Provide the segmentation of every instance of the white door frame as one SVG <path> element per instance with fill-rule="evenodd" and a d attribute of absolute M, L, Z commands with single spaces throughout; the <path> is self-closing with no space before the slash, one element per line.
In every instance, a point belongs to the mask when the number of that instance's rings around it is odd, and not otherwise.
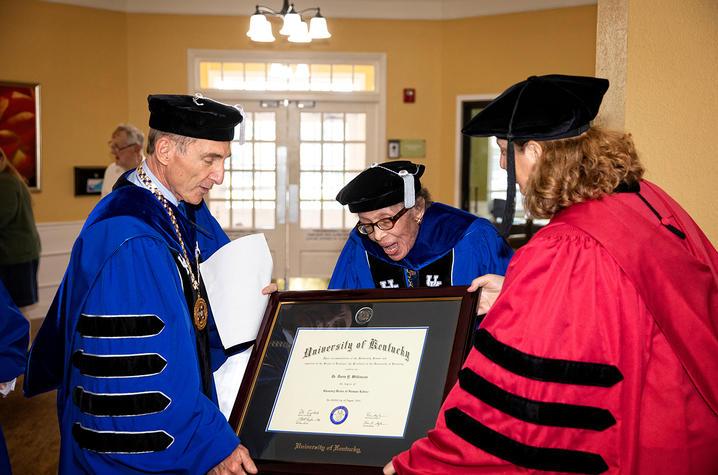
<path fill-rule="evenodd" d="M 346 53 L 268 52 L 237 50 L 201 50 L 189 49 L 188 54 L 188 84 L 190 93 L 200 92 L 204 95 L 228 102 L 233 101 L 247 104 L 249 110 L 256 109 L 255 105 L 263 100 L 274 101 L 313 101 L 320 105 L 332 104 L 339 109 L 357 107 L 366 111 L 371 120 L 367 122 L 366 155 L 369 162 L 378 161 L 384 156 L 386 136 L 386 55 L 382 53 Z M 339 92 L 331 91 L 300 91 L 276 90 L 254 91 L 223 89 L 200 89 L 200 62 L 284 63 L 293 64 L 301 63 L 314 64 L 368 64 L 374 67 L 374 91 Z M 284 226 L 284 245 L 280 253 L 284 259 L 280 269 L 275 266 L 275 277 L 286 279 L 288 286 L 291 275 L 302 269 L 300 255 L 295 261 L 289 250 L 291 238 L 306 244 L 304 229 L 300 228 L 298 215 L 295 223 L 291 224 L 289 203 L 290 187 L 285 189 L 277 182 L 276 215 L 277 223 Z M 342 236 L 341 242 L 336 243 L 337 249 L 313 248 L 309 242 L 308 250 L 334 252 L 338 255 L 346 238 Z M 299 146 L 299 128 L 288 130 L 284 145 L 294 143 L 290 137 L 295 134 L 296 145 Z M 287 109 L 283 117 L 287 120 L 299 111 Z M 290 170 L 284 169 L 284 182 L 291 183 Z M 281 109 L 281 105 L 277 111 L 277 125 Z M 335 244 L 327 242 L 323 241 L 324 247 Z M 277 180 L 282 172 L 277 167 Z M 294 186 L 300 185 L 297 175 Z M 299 157 L 299 153 L 296 149 L 293 156 Z M 280 145 L 280 134 L 275 144 Z M 284 214 L 288 219 L 280 219 Z M 307 108 L 308 113 L 315 109 Z"/>
<path fill-rule="evenodd" d="M 476 94 L 474 95 L 458 95 L 456 100 L 455 131 L 455 144 L 454 185 L 454 206 L 459 207 L 461 199 L 460 193 L 461 193 L 460 185 L 461 181 L 462 155 L 462 129 L 464 124 L 462 122 L 462 111 L 464 102 L 479 101 L 489 101 L 495 99 L 499 94 Z"/>

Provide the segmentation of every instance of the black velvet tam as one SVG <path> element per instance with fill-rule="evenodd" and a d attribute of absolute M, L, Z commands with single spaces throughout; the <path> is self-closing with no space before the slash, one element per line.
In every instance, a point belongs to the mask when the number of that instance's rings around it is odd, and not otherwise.
<path fill-rule="evenodd" d="M 178 95 L 148 95 L 148 104 L 150 113 L 149 126 L 154 129 L 183 136 L 218 141 L 231 141 L 234 136 L 234 129 L 243 119 L 242 114 L 238 108 L 200 96 Z"/>
<path fill-rule="evenodd" d="M 404 191 L 404 180 L 397 174 L 403 170 L 413 176 L 414 192 L 418 193 L 421 189 L 421 184 L 419 178 L 424 174 L 425 166 L 403 160 L 375 164 L 362 172 L 341 189 L 335 199 L 343 205 L 348 205 L 351 212 L 356 213 L 376 210 L 397 204 L 405 200 Z"/>
<path fill-rule="evenodd" d="M 597 114 L 603 97 L 609 86 L 608 80 L 600 78 L 577 76 L 554 75 L 533 76 L 512 86 L 490 103 L 464 126 L 462 133 L 472 136 L 495 136 L 502 139 L 525 140 L 551 140 L 576 136 L 586 131 Z"/>

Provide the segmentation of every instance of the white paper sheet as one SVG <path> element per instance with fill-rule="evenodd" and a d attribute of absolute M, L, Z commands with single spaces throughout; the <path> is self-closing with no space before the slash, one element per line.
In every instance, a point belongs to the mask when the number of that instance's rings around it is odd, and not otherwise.
<path fill-rule="evenodd" d="M 229 357 L 221 367 L 214 373 L 214 377 L 218 400 L 220 410 L 228 421 L 241 384 L 241 382 L 250 357 L 253 346 L 238 354 Z"/>
<path fill-rule="evenodd" d="M 257 333 L 265 311 L 269 296 L 261 294 L 261 290 L 270 283 L 273 265 L 270 251 L 263 234 L 254 234 L 237 239 L 220 248 L 206 261 L 201 264 L 201 275 L 208 293 L 212 311 L 223 346 L 227 348 L 256 339 Z"/>
<path fill-rule="evenodd" d="M 264 314 L 269 297 L 261 294 L 261 289 L 270 283 L 273 265 L 271 255 L 263 234 L 254 234 L 234 240 L 215 252 L 208 260 L 201 264 L 201 274 L 207 290 L 213 314 L 223 346 L 227 348 L 255 339 Z M 215 382 L 220 411 L 229 419 L 252 349 L 252 347 L 240 353 L 232 356 L 213 374 Z"/>

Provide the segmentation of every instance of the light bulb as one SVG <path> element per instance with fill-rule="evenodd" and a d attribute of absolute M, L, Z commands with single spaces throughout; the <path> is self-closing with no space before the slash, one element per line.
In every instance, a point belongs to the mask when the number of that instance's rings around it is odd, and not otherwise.
<path fill-rule="evenodd" d="M 306 22 L 300 22 L 295 31 L 288 39 L 289 42 L 298 43 L 309 43 L 312 39 L 310 35 L 309 36 L 308 26 Z"/>
<path fill-rule="evenodd" d="M 263 14 L 254 14 L 250 19 L 250 28 L 247 34 L 253 42 L 271 42 L 275 41 L 271 28 L 271 24 Z"/>
<path fill-rule="evenodd" d="M 326 39 L 331 37 L 330 31 L 328 31 L 326 19 L 318 12 L 310 21 L 309 34 L 312 39 Z"/>
<path fill-rule="evenodd" d="M 300 15 L 291 8 L 284 16 L 284 20 L 282 28 L 279 33 L 286 36 L 291 36 L 295 33 L 302 22 Z"/>

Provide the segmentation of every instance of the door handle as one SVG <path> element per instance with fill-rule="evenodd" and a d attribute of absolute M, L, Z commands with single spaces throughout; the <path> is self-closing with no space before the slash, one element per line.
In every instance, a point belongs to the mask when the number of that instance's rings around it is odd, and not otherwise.
<path fill-rule="evenodd" d="M 290 184 L 288 187 L 288 199 L 289 203 L 288 208 L 288 223 L 298 223 L 299 207 L 299 186 L 296 184 Z"/>

